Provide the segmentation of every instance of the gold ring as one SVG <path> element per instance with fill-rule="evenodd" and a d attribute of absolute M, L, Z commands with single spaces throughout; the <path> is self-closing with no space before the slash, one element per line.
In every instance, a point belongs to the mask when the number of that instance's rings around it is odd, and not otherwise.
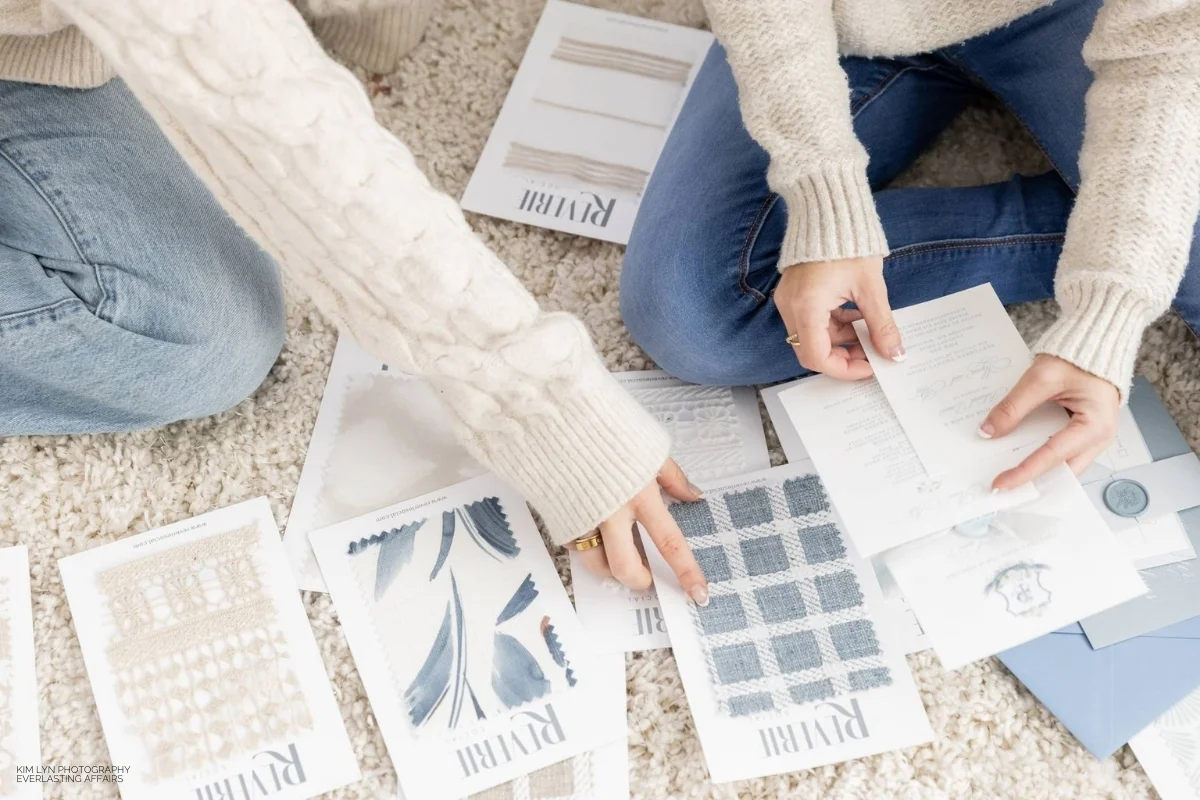
<path fill-rule="evenodd" d="M 793 333 L 786 337 L 786 343 L 794 347 L 799 346 L 801 343 L 799 339 L 799 334 Z"/>
<path fill-rule="evenodd" d="M 571 543 L 572 547 L 578 551 L 585 551 L 593 548 L 602 546 L 603 544 L 599 531 L 594 531 L 588 535 L 575 540 Z"/>

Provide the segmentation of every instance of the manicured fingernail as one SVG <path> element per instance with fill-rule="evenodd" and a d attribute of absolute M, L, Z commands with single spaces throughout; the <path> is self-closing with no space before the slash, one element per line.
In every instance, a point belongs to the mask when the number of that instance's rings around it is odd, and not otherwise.
<path fill-rule="evenodd" d="M 989 422 L 985 422 L 976 430 L 979 436 L 984 439 L 990 439 L 993 437 L 995 430 L 993 425 Z"/>
<path fill-rule="evenodd" d="M 694 603 L 699 606 L 704 607 L 709 604 L 709 592 L 705 585 L 699 584 L 694 586 L 689 590 L 689 594 Z"/>
<path fill-rule="evenodd" d="M 703 490 L 699 487 L 693 483 L 689 482 L 688 485 L 689 490 L 698 498 L 703 497 Z"/>
<path fill-rule="evenodd" d="M 897 362 L 903 362 L 906 358 L 906 351 L 902 345 L 898 345 L 890 350 L 888 354 L 890 359 Z"/>

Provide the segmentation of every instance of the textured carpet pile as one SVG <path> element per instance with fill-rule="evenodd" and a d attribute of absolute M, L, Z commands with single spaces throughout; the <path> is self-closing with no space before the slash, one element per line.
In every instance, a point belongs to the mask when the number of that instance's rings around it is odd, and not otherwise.
<path fill-rule="evenodd" d="M 96 545 L 260 495 L 268 495 L 281 528 L 286 519 L 323 389 L 337 333 L 304 298 L 292 294 L 288 304 L 288 341 L 270 377 L 251 399 L 217 417 L 123 435 L 21 438 L 0 440 L 0 542 L 28 544 L 31 553 L 43 755 L 46 764 L 107 763 L 108 756 L 55 560 Z M 931 745 L 804 772 L 730 785 L 710 785 L 671 652 L 633 654 L 627 663 L 631 774 L 634 797 L 751 798 L 1142 798 L 1156 796 L 1129 749 L 1098 762 L 993 658 L 948 674 L 928 652 L 909 658 L 937 737 Z M 435 185 L 459 197 L 489 132 L 540 12 L 543 0 L 447 0 L 423 43 L 394 75 L 361 75 L 382 123 L 407 143 Z M 546 308 L 574 312 L 584 319 L 611 369 L 637 369 L 653 366 L 630 340 L 618 316 L 617 292 L 621 247 L 476 216 L 472 223 Z M 970 108 L 900 181 L 906 185 L 968 185 L 1005 179 L 1015 171 L 1035 173 L 1046 169 L 1039 152 L 1014 120 L 996 106 Z M 328 596 L 305 595 L 311 621 L 364 775 L 363 781 L 334 794 L 346 798 L 391 798 L 397 788 L 394 772 Z M 1200 348 L 1180 321 L 1169 315 L 1151 329 L 1138 366 L 1154 383 L 1194 447 L 1200 442 Z M 606 0 L 605 7 L 697 27 L 706 25 L 699 0 Z M 1045 302 L 1013 309 L 1013 316 L 1028 339 L 1051 321 L 1054 305 Z M 49 786 L 46 797 L 116 797 L 112 786 Z"/>

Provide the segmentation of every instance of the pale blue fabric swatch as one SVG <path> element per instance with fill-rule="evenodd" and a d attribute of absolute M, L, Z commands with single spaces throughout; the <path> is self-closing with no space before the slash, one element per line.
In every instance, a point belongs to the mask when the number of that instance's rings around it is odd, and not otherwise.
<path fill-rule="evenodd" d="M 764 621 L 769 624 L 803 618 L 806 614 L 805 605 L 798 586 L 794 583 L 786 583 L 779 585 L 761 588 L 754 591 L 755 597 Z"/>
<path fill-rule="evenodd" d="M 848 676 L 851 687 L 855 690 L 862 690 L 890 685 L 892 681 L 889 670 L 885 668 L 873 668 L 851 672 Z"/>
<path fill-rule="evenodd" d="M 685 537 L 698 537 L 716 533 L 716 527 L 707 500 L 702 500 L 694 502 L 671 504 L 669 510 Z"/>
<path fill-rule="evenodd" d="M 879 644 L 872 624 L 866 620 L 854 620 L 849 622 L 834 625 L 829 628 L 831 638 L 839 656 L 843 660 L 849 660 L 880 654 Z"/>
<path fill-rule="evenodd" d="M 858 584 L 857 578 L 851 570 L 836 573 L 816 576 L 814 582 L 823 612 L 837 611 L 862 605 L 864 598 Z"/>
<path fill-rule="evenodd" d="M 763 673 L 756 646 L 751 642 L 714 648 L 712 655 L 716 667 L 718 679 L 721 683 L 733 683 L 761 678 Z"/>
<path fill-rule="evenodd" d="M 729 713 L 733 716 L 742 716 L 772 710 L 774 706 L 771 694 L 766 692 L 760 692 L 732 697 L 729 701 Z"/>
<path fill-rule="evenodd" d="M 791 567 L 781 537 L 777 535 L 743 540 L 740 545 L 743 560 L 747 573 L 752 576 L 764 575 L 784 571 Z"/>
<path fill-rule="evenodd" d="M 756 526 L 772 521 L 773 515 L 769 498 L 766 489 L 761 487 L 744 491 L 727 494 L 724 499 L 733 528 L 744 528 Z"/>
<path fill-rule="evenodd" d="M 724 548 L 720 546 L 695 549 L 693 553 L 704 575 L 710 583 L 717 583 L 731 579 L 732 575 Z"/>
<path fill-rule="evenodd" d="M 845 558 L 846 551 L 839 532 L 836 526 L 829 524 L 806 529 L 800 529 L 798 536 L 807 563 L 815 564 L 827 562 Z"/>
<path fill-rule="evenodd" d="M 703 632 L 708 635 L 723 633 L 730 631 L 745 629 L 747 625 L 745 615 L 740 597 L 736 595 L 712 595 L 708 605 L 703 607 L 696 606 Z"/>
<path fill-rule="evenodd" d="M 819 478 L 815 475 L 787 479 L 782 486 L 788 504 L 790 515 L 794 517 L 801 517 L 829 510 L 829 502 Z"/>
<path fill-rule="evenodd" d="M 815 635 L 812 631 L 801 631 L 771 638 L 771 645 L 781 672 L 788 673 L 812 669 L 821 666 L 823 661 Z"/>
<path fill-rule="evenodd" d="M 789 693 L 793 701 L 797 703 L 804 703 L 827 699 L 835 695 L 832 683 L 829 679 L 823 679 L 818 681 L 794 685 L 789 688 Z"/>

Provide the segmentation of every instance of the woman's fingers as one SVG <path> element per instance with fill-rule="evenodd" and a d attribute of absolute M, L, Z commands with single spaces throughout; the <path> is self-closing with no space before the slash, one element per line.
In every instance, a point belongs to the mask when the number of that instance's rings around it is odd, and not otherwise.
<path fill-rule="evenodd" d="M 612 573 L 609 567 L 606 555 L 606 551 L 604 547 L 594 547 L 587 550 L 578 551 L 578 557 L 590 572 L 601 577 L 611 577 Z"/>
<path fill-rule="evenodd" d="M 673 459 L 668 459 L 658 474 L 656 483 L 675 499 L 687 502 L 701 499 L 702 491 L 689 481 L 682 469 Z"/>
<path fill-rule="evenodd" d="M 625 506 L 599 526 L 608 566 L 612 576 L 626 586 L 637 591 L 643 591 L 651 587 L 652 581 L 650 572 L 636 546 L 633 539 L 633 530 L 634 516 L 629 506 Z M 653 489 L 653 493 L 657 496 L 657 489 Z"/>
<path fill-rule="evenodd" d="M 689 597 L 697 604 L 703 606 L 707 605 L 709 597 L 707 581 L 700 568 L 678 525 L 667 509 L 660 496 L 656 494 L 643 492 L 636 501 L 636 510 L 638 519 Z"/>

